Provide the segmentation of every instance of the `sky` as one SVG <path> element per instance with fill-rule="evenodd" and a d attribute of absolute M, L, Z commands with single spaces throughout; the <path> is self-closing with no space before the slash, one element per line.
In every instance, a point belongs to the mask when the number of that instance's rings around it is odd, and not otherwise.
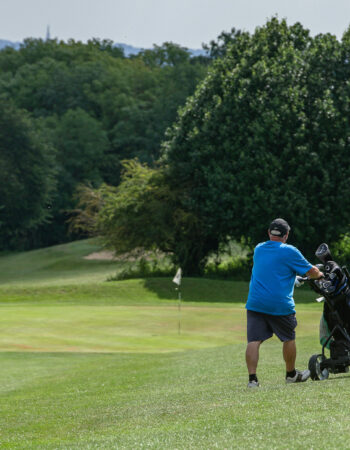
<path fill-rule="evenodd" d="M 230 31 L 232 27 L 243 30 L 253 32 L 256 27 L 264 24 L 266 20 L 276 15 L 280 18 L 286 18 L 289 25 L 298 22 L 310 30 L 312 35 L 329 32 L 340 38 L 350 24 L 350 0 L 344 0 L 0 0 L 0 39 L 21 42 L 26 37 L 45 38 L 48 25 L 51 37 L 66 41 L 71 38 L 85 42 L 93 37 L 102 39 L 106 38 L 118 43 L 124 43 L 138 47 L 148 48 L 170 41 L 192 49 L 202 48 L 202 43 L 207 43 L 217 38 L 222 31 Z"/>

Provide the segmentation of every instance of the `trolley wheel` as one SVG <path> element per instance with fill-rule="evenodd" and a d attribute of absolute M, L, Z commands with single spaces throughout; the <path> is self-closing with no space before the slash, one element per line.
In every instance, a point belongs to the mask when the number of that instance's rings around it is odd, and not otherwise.
<path fill-rule="evenodd" d="M 322 380 L 320 381 L 327 379 L 329 376 L 329 370 L 325 367 L 322 371 L 320 366 L 321 362 L 325 360 L 325 357 L 321 354 L 316 354 L 310 357 L 308 367 L 310 371 L 310 373 L 311 379 L 315 381 Z"/>

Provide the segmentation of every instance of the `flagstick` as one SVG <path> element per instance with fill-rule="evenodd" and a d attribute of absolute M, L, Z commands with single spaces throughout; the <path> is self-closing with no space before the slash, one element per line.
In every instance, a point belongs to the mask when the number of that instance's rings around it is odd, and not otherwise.
<path fill-rule="evenodd" d="M 175 276 L 172 281 L 178 286 L 174 289 L 178 291 L 178 333 L 180 336 L 181 332 L 181 284 L 182 274 L 182 270 L 180 267 L 177 271 Z"/>
<path fill-rule="evenodd" d="M 178 333 L 180 336 L 181 332 L 181 291 L 179 287 L 178 289 Z"/>

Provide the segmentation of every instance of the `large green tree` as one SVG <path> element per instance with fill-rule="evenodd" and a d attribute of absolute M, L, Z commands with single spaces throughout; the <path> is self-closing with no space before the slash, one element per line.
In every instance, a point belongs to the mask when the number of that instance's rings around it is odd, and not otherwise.
<path fill-rule="evenodd" d="M 185 192 L 181 200 L 182 208 L 195 213 L 202 225 L 201 241 L 204 258 L 210 248 L 215 251 L 215 243 L 231 238 L 239 240 L 243 237 L 251 246 L 266 238 L 266 231 L 270 220 L 279 216 L 286 218 L 292 225 L 291 240 L 310 255 L 321 241 L 332 241 L 347 228 L 350 221 L 350 212 L 345 199 L 350 195 L 350 160 L 348 95 L 348 58 L 344 58 L 344 47 L 349 48 L 345 38 L 341 44 L 332 35 L 320 35 L 313 39 L 299 23 L 289 27 L 285 21 L 273 18 L 264 26 L 257 29 L 253 35 L 237 34 L 233 42 L 229 44 L 224 57 L 216 59 L 206 78 L 182 110 L 164 145 L 163 161 L 167 165 L 170 185 L 183 187 Z M 192 267 L 201 262 L 193 260 Z"/>

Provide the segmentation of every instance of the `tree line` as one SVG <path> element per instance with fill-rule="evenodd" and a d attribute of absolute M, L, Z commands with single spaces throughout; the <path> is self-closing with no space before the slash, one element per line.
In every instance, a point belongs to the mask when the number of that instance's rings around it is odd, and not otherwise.
<path fill-rule="evenodd" d="M 75 193 L 78 186 L 83 183 L 97 189 L 103 182 L 116 187 L 120 183 L 121 161 L 134 158 L 152 165 L 160 157 L 160 145 L 165 131 L 175 119 L 177 110 L 193 92 L 198 82 L 204 78 L 211 57 L 192 57 L 188 50 L 176 44 L 168 43 L 143 51 L 137 56 L 126 58 L 122 50 L 108 40 L 93 39 L 87 42 L 27 39 L 18 51 L 8 47 L 0 52 L 0 249 L 27 249 L 59 243 L 69 239 L 67 221 L 75 204 Z"/>
<path fill-rule="evenodd" d="M 321 34 L 314 37 L 299 23 L 291 25 L 274 17 L 252 34 L 233 29 L 208 45 L 208 57 L 196 60 L 186 56 L 180 47 L 168 44 L 178 52 L 170 58 L 168 45 L 145 52 L 136 59 L 126 59 L 121 55 L 113 55 L 108 43 L 89 43 L 93 56 L 76 56 L 85 69 L 71 72 L 71 91 L 62 83 L 63 65 L 73 66 L 74 57 L 65 59 L 66 53 L 61 49 L 57 70 L 46 72 L 52 63 L 46 56 L 36 63 L 46 68 L 39 78 L 31 72 L 30 62 L 15 70 L 22 84 L 20 89 L 16 89 L 16 76 L 3 76 L 0 88 L 14 114 L 22 114 L 25 107 L 31 116 L 23 118 L 23 126 L 29 122 L 36 129 L 29 145 L 38 145 L 33 136 L 42 136 L 40 150 L 45 156 L 37 166 L 38 173 L 45 173 L 47 181 L 40 193 L 41 205 L 58 193 L 61 202 L 65 191 L 73 206 L 73 191 L 78 194 L 70 227 L 78 233 L 96 233 L 103 236 L 107 244 L 123 252 L 139 247 L 161 249 L 171 254 L 175 263 L 181 265 L 187 274 L 201 273 L 209 255 L 226 242 L 233 239 L 250 248 L 266 237 L 266 230 L 272 218 L 283 217 L 292 225 L 291 243 L 295 243 L 310 257 L 320 242 L 334 243 L 349 229 L 350 211 L 347 205 L 350 174 L 350 30 L 346 31 L 340 41 L 330 34 Z M 44 211 L 38 231 L 52 225 L 53 212 Z M 84 168 L 90 177 L 81 176 L 80 160 L 85 161 L 78 148 L 87 152 Z M 54 81 L 60 101 L 56 104 L 49 84 Z M 105 74 L 93 83 L 89 81 L 92 73 Z M 104 73 L 106 57 L 114 69 Z M 51 81 L 43 92 L 39 87 L 46 79 Z M 70 102 L 69 109 L 60 107 L 65 101 Z M 91 130 L 92 137 L 85 136 L 85 129 Z M 9 52 L 7 65 L 14 54 Z M 54 112 L 47 114 L 50 104 Z M 31 103 L 24 102 L 32 95 Z M 88 151 L 93 135 L 95 140 Z"/>

